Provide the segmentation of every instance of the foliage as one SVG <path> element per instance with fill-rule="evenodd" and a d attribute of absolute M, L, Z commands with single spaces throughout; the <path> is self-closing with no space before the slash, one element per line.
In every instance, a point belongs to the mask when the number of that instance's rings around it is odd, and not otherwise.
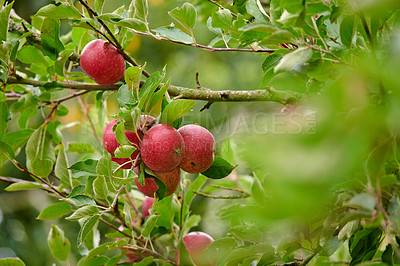
<path fill-rule="evenodd" d="M 59 201 L 43 208 L 37 220 L 62 219 L 80 224 L 75 241 L 69 240 L 65 230 L 56 224 L 48 225 L 48 248 L 57 260 L 80 265 L 115 265 L 129 262 L 127 254 L 133 256 L 135 265 L 176 265 L 176 253 L 182 266 L 192 264 L 181 238 L 195 228 L 215 228 L 216 239 L 208 249 L 219 265 L 328 265 L 339 262 L 354 265 L 368 265 L 377 262 L 395 266 L 400 261 L 399 182 L 398 140 L 400 105 L 400 59 L 400 6 L 397 0 L 348 1 L 340 0 L 257 0 L 175 2 L 163 27 L 152 22 L 156 7 L 143 0 L 135 0 L 110 12 L 104 9 L 105 1 L 58 1 L 40 8 L 29 23 L 11 13 L 14 2 L 4 4 L 0 12 L 0 76 L 2 91 L 0 95 L 0 165 L 12 166 L 28 176 L 27 180 L 0 176 L 0 180 L 10 184 L 5 190 L 9 193 L 24 190 L 44 190 Z M 252 102 L 250 108 L 246 104 L 227 121 L 220 122 L 211 129 L 217 140 L 217 156 L 211 168 L 199 175 L 183 173 L 180 187 L 174 196 L 164 197 L 165 193 L 159 192 L 150 215 L 145 220 L 139 210 L 143 197 L 136 188 L 134 180 L 152 174 L 142 171 L 138 176 L 131 170 L 121 169 L 102 148 L 101 132 L 107 121 L 107 103 L 115 101 L 119 106 L 113 116 L 119 122 L 115 130 L 120 147 L 116 153 L 121 157 L 127 157 L 134 152 L 124 134 L 125 130 L 135 131 L 140 115 L 151 115 L 176 128 L 190 121 L 194 111 L 212 110 L 212 119 L 223 119 L 219 107 L 227 102 Z M 207 52 L 247 54 L 261 58 L 259 86 L 251 90 L 220 90 L 204 88 L 197 77 L 195 89 L 176 85 L 164 65 L 157 65 L 157 71 L 149 71 L 144 62 L 138 63 L 128 50 L 138 35 L 182 47 L 187 46 Z M 98 86 L 79 70 L 79 54 L 87 42 L 101 37 L 113 44 L 125 58 L 127 66 L 124 80 L 110 86 Z M 86 123 L 67 123 L 62 119 L 73 111 L 75 101 L 86 118 Z M 200 198 L 207 198 L 206 212 L 202 216 L 193 212 Z M 0 259 L 0 265 L 24 264 L 19 258 Z M 86 128 L 87 138 L 74 134 L 72 126 Z M 220 227 L 214 226 L 213 212 L 217 213 Z M 157 180 L 160 188 L 165 190 L 162 181 Z M 150 63 L 158 58 L 146 58 Z"/>

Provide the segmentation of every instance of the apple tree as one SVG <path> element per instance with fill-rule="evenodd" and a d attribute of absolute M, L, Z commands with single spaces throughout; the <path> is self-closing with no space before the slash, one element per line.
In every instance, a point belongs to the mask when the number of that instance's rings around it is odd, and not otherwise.
<path fill-rule="evenodd" d="M 0 186 L 0 265 L 229 265 L 400 265 L 400 168 L 397 135 L 400 131 L 400 4 L 398 0 L 233 0 L 159 1 L 56 0 L 42 6 L 27 20 L 19 16 L 15 1 L 0 0 Z M 16 202 L 33 205 L 33 222 L 27 225 L 14 221 L 36 238 L 36 244 L 21 248 L 10 240 L 2 224 L 4 210 L 17 213 Z M 15 247 L 13 256 L 1 254 L 2 245 Z M 28 249 L 42 250 L 41 257 Z"/>

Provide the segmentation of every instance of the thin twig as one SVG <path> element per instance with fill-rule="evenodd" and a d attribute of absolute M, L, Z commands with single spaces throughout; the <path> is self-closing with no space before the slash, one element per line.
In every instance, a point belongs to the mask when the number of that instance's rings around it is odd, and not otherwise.
<path fill-rule="evenodd" d="M 39 180 L 43 183 L 47 185 L 50 189 L 58 195 L 62 197 L 65 197 L 65 195 L 59 191 L 48 182 L 44 179 L 42 177 L 38 176 L 37 175 L 32 173 L 19 163 L 17 160 L 13 159 L 11 161 L 20 171 L 25 172 Z"/>
<path fill-rule="evenodd" d="M 158 40 L 164 41 L 176 44 L 187 46 L 199 48 L 212 52 L 242 52 L 263 53 L 272 53 L 276 51 L 275 49 L 254 49 L 234 48 L 220 48 L 207 46 L 199 44 L 181 42 L 179 41 L 171 40 L 167 38 L 160 36 L 151 34 L 146 32 L 142 32 L 136 31 L 132 29 L 128 29 L 133 33 L 139 35 L 145 36 L 152 37 Z"/>

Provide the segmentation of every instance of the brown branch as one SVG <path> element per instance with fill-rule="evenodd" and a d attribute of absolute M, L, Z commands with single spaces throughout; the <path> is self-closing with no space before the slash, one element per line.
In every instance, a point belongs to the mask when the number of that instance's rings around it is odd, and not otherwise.
<path fill-rule="evenodd" d="M 226 90 L 216 91 L 206 88 L 194 89 L 170 85 L 167 92 L 172 96 L 179 96 L 183 99 L 201 100 L 213 102 L 239 102 L 262 101 L 270 101 L 285 104 L 291 103 L 300 100 L 300 94 L 293 92 L 275 90 L 272 88 L 268 88 L 264 90 Z M 106 86 L 90 83 L 68 82 L 57 82 L 60 88 L 70 88 L 76 90 L 99 91 L 114 90 L 118 90 L 120 86 L 115 84 Z M 7 80 L 7 84 L 20 84 L 31 85 L 37 87 L 43 86 L 49 82 L 29 79 L 11 77 Z M 164 84 L 160 84 L 162 87 Z"/>

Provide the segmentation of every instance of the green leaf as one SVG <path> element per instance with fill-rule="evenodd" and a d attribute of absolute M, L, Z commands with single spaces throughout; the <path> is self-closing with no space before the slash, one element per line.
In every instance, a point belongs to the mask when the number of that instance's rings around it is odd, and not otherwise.
<path fill-rule="evenodd" d="M 69 142 L 68 145 L 67 152 L 74 152 L 78 154 L 90 153 L 94 153 L 94 149 L 91 145 L 87 143 L 75 142 Z"/>
<path fill-rule="evenodd" d="M 193 29 L 195 25 L 197 16 L 195 7 L 191 4 L 187 2 L 185 2 L 182 6 L 181 8 L 176 8 L 168 12 L 169 15 L 187 29 Z"/>
<path fill-rule="evenodd" d="M 7 125 L 9 117 L 9 111 L 7 103 L 5 101 L 1 101 L 0 104 L 0 139 L 5 134 L 7 127 Z"/>
<path fill-rule="evenodd" d="M 188 213 L 190 206 L 195 195 L 194 191 L 199 191 L 200 189 L 207 180 L 207 177 L 203 175 L 199 175 L 189 187 L 185 195 L 183 205 L 182 217 L 186 217 L 186 216 Z"/>
<path fill-rule="evenodd" d="M 112 24 L 113 22 L 116 26 L 117 25 L 129 28 L 139 32 L 146 32 L 147 30 L 146 23 L 142 20 L 135 18 L 125 18 L 127 19 L 123 19 L 117 22 L 111 21 Z"/>
<path fill-rule="evenodd" d="M 78 234 L 77 242 L 77 246 L 80 247 L 82 243 L 91 232 L 98 221 L 100 217 L 99 215 L 95 215 L 91 217 L 84 221 Z"/>
<path fill-rule="evenodd" d="M 231 233 L 237 237 L 239 239 L 244 241 L 257 242 L 262 242 L 264 235 L 262 231 L 254 224 L 246 223 L 246 224 L 234 226 L 230 228 Z"/>
<path fill-rule="evenodd" d="M 37 219 L 42 220 L 52 219 L 56 219 L 61 217 L 71 212 L 72 210 L 71 205 L 65 202 L 60 202 L 51 205 L 42 210 Z"/>
<path fill-rule="evenodd" d="M 292 38 L 292 34 L 289 31 L 285 30 L 279 30 L 262 39 L 259 43 L 259 45 L 270 45 L 275 44 L 286 43 L 291 42 Z"/>
<path fill-rule="evenodd" d="M 55 159 L 54 148 L 51 141 L 51 137 L 47 135 L 46 129 L 46 125 L 42 125 L 32 134 L 27 143 L 26 148 L 26 157 L 27 167 L 30 172 L 39 176 L 46 177 L 51 173 Z"/>
<path fill-rule="evenodd" d="M 162 73 L 156 72 L 154 73 L 148 78 L 147 79 L 143 85 L 141 90 L 139 94 L 139 104 L 138 106 L 140 110 L 146 111 L 149 107 L 148 104 L 154 92 L 158 87 L 163 80 L 165 76 L 165 68 L 164 68 Z"/>
<path fill-rule="evenodd" d="M 90 176 L 97 176 L 97 172 L 96 170 L 98 162 L 99 161 L 91 159 L 87 159 L 83 161 L 79 161 L 70 166 L 69 168 L 75 178 Z"/>
<path fill-rule="evenodd" d="M 19 61 L 20 61 L 27 64 L 31 64 L 36 63 L 34 64 L 39 64 L 43 65 L 47 67 L 49 65 L 48 64 L 42 52 L 32 46 L 23 46 L 18 53 L 17 57 Z"/>
<path fill-rule="evenodd" d="M 355 24 L 355 16 L 353 15 L 347 15 L 349 16 L 344 16 L 340 25 L 340 37 L 342 44 L 346 45 L 345 46 L 350 48 L 351 46 L 354 34 Z"/>
<path fill-rule="evenodd" d="M 303 64 L 309 60 L 311 58 L 312 54 L 312 49 L 308 47 L 302 47 L 304 48 L 300 48 L 295 51 L 285 55 L 275 67 L 274 70 L 276 72 L 283 70 L 290 71 L 297 65 L 299 64 Z"/>
<path fill-rule="evenodd" d="M 94 249 L 90 250 L 87 256 L 87 258 L 90 258 L 99 255 L 101 255 L 113 250 L 123 248 L 127 243 L 128 245 L 127 240 L 117 240 L 119 241 L 111 242 L 107 242 L 99 246 Z"/>
<path fill-rule="evenodd" d="M 147 218 L 145 224 L 144 223 L 142 231 L 141 233 L 144 238 L 146 238 L 150 237 L 150 234 L 151 232 L 155 227 L 157 223 L 157 221 L 160 215 L 158 214 L 156 215 L 152 215 Z"/>
<path fill-rule="evenodd" d="M 96 204 L 96 202 L 90 196 L 84 195 L 76 195 L 65 199 L 65 201 L 70 202 L 76 206 L 78 207 L 87 205 L 91 205 L 95 206 Z"/>
<path fill-rule="evenodd" d="M 255 21 L 265 21 L 265 20 L 262 13 L 266 13 L 265 12 L 263 8 L 259 2 L 259 0 L 255 1 L 256 0 L 248 0 L 246 4 L 246 11 L 255 18 Z"/>
<path fill-rule="evenodd" d="M 14 152 L 11 146 L 10 146 L 6 143 L 2 141 L 0 141 L 0 155 L 3 155 L 10 159 L 13 159 L 15 156 Z"/>
<path fill-rule="evenodd" d="M 185 33 L 181 30 L 175 27 L 169 26 L 164 26 L 152 30 L 155 32 L 159 35 L 173 41 L 180 42 L 187 44 L 191 44 L 194 43 L 193 38 L 189 35 Z"/>
<path fill-rule="evenodd" d="M 213 13 L 212 17 L 211 26 L 215 28 L 219 28 L 227 30 L 235 30 L 235 28 L 233 26 L 233 17 L 231 13 L 228 9 L 223 9 Z"/>
<path fill-rule="evenodd" d="M 118 90 L 117 93 L 117 97 L 118 103 L 121 108 L 129 108 L 135 104 L 136 102 L 136 100 L 133 94 L 133 89 L 131 89 L 127 84 L 123 84 Z"/>
<path fill-rule="evenodd" d="M 366 260 L 371 260 L 378 249 L 381 242 L 382 229 L 378 228 L 371 227 L 369 228 L 365 228 L 356 232 L 349 240 L 349 249 L 352 260 L 351 259 L 350 265 L 352 266 Z"/>
<path fill-rule="evenodd" d="M 262 70 L 263 68 L 264 73 L 271 69 L 274 66 L 280 61 L 283 56 L 284 55 L 278 54 L 276 54 L 274 53 L 268 56 L 267 56 L 262 65 Z"/>
<path fill-rule="evenodd" d="M 256 175 L 253 180 L 253 184 L 251 190 L 252 197 L 253 197 L 258 204 L 263 205 L 265 204 L 265 195 L 266 195 L 263 187 L 260 181 Z"/>
<path fill-rule="evenodd" d="M 1 258 L 0 261 L 0 265 L 3 266 L 25 266 L 26 264 L 19 258 Z"/>
<path fill-rule="evenodd" d="M 161 108 L 162 102 L 171 82 L 171 78 L 169 78 L 167 82 L 157 91 L 153 94 L 148 105 L 148 107 L 147 109 L 150 114 L 155 114 L 155 116 L 158 116 L 161 111 Z"/>
<path fill-rule="evenodd" d="M 343 204 L 352 208 L 361 208 L 367 210 L 373 211 L 375 208 L 375 198 L 371 195 L 367 193 L 360 193 L 351 198 L 347 203 Z"/>
<path fill-rule="evenodd" d="M 205 176 L 209 178 L 215 179 L 219 179 L 223 178 L 227 176 L 232 172 L 235 167 L 236 166 L 233 166 L 228 162 L 222 158 L 217 156 L 215 156 L 213 164 L 207 170 L 202 173 Z"/>
<path fill-rule="evenodd" d="M 142 20 L 147 21 L 148 11 L 148 4 L 147 0 L 133 0 L 132 2 L 134 6 L 134 17 Z"/>
<path fill-rule="evenodd" d="M 194 100 L 179 99 L 169 103 L 165 108 L 161 114 L 160 123 L 165 124 L 171 125 L 173 122 L 187 114 L 191 111 L 191 106 L 192 108 L 195 104 Z"/>
<path fill-rule="evenodd" d="M 114 153 L 115 157 L 118 158 L 129 158 L 136 150 L 136 148 L 130 145 L 126 145 L 118 147 Z"/>
<path fill-rule="evenodd" d="M 57 19 L 76 18 L 80 20 L 81 16 L 79 12 L 75 7 L 71 5 L 61 4 L 56 5 L 54 4 L 50 4 L 41 8 L 40 8 L 36 14 L 36 16 L 41 16 L 49 18 Z"/>
<path fill-rule="evenodd" d="M 11 146 L 14 151 L 15 151 L 19 148 L 23 147 L 31 135 L 34 131 L 33 129 L 22 129 L 16 131 L 8 132 L 3 136 L 2 141 L 6 143 Z"/>
<path fill-rule="evenodd" d="M 154 260 L 154 257 L 152 256 L 151 256 L 144 258 L 144 259 L 137 263 L 134 263 L 133 266 L 144 266 L 153 265 L 151 264 Z M 167 263 L 169 264 L 163 264 L 164 266 L 168 266 L 172 264 Z"/>
<path fill-rule="evenodd" d="M 270 24 L 264 23 L 251 23 L 253 24 L 248 24 L 245 26 L 239 29 L 241 31 L 253 31 L 265 33 L 271 33 L 275 32 L 280 29 Z"/>
<path fill-rule="evenodd" d="M 342 246 L 343 242 L 339 240 L 337 236 L 334 236 L 331 238 L 324 244 L 322 249 L 320 253 L 321 256 L 331 256 L 337 250 Z"/>
<path fill-rule="evenodd" d="M 125 74 L 125 78 L 124 76 L 125 81 L 128 86 L 129 92 L 130 92 L 128 96 L 130 98 L 133 94 L 132 89 L 136 89 L 135 90 L 139 89 L 139 87 L 141 76 L 143 70 L 143 66 L 142 68 L 138 67 L 130 67 L 126 70 Z M 122 106 L 120 102 L 120 99 L 118 99 L 118 101 L 120 104 L 121 107 Z M 121 90 L 121 89 L 122 88 L 118 89 Z M 127 93 L 122 93 L 125 94 Z"/>
<path fill-rule="evenodd" d="M 0 11 L 0 44 L 7 41 L 8 28 L 10 13 L 11 12 L 14 1 L 13 1 Z M 0 6 L 0 10 L 2 7 L 3 6 Z"/>
<path fill-rule="evenodd" d="M 100 175 L 94 180 L 93 185 L 93 187 L 96 198 L 101 199 L 107 199 L 108 191 L 107 185 L 106 182 L 104 175 Z"/>
<path fill-rule="evenodd" d="M 124 123 L 122 122 L 120 123 L 118 123 L 115 128 L 115 133 L 117 141 L 120 145 L 129 145 L 130 143 L 125 134 L 125 130 Z"/>
<path fill-rule="evenodd" d="M 64 236 L 64 232 L 60 228 L 53 224 L 48 236 L 48 244 L 52 254 L 54 257 L 60 260 L 65 261 L 68 259 L 68 256 L 71 249 L 70 241 Z"/>
<path fill-rule="evenodd" d="M 30 190 L 33 189 L 42 189 L 44 188 L 42 185 L 30 182 L 17 182 L 19 183 L 14 183 L 10 185 L 6 188 L 3 190 L 11 192 L 12 191 Z"/>
<path fill-rule="evenodd" d="M 95 0 L 94 4 L 94 8 L 96 12 L 101 14 L 102 12 L 104 1 L 105 0 Z"/>
<path fill-rule="evenodd" d="M 54 170 L 56 175 L 64 186 L 69 187 L 71 186 L 71 178 L 70 174 L 68 170 L 68 162 L 64 147 L 61 143 L 59 146 L 59 154 L 58 154 L 55 166 L 55 170 Z"/>
<path fill-rule="evenodd" d="M 54 19 L 50 18 L 45 18 L 42 24 L 41 33 L 41 38 L 42 42 L 41 43 L 45 54 L 55 61 L 58 57 L 60 52 L 64 50 L 64 47 L 59 37 L 59 32 L 60 22 Z"/>
<path fill-rule="evenodd" d="M 78 209 L 70 216 L 64 219 L 72 221 L 76 221 L 82 218 L 86 218 L 90 216 L 92 216 L 99 213 L 98 208 L 95 206 L 90 205 L 88 206 L 84 206 Z"/>

